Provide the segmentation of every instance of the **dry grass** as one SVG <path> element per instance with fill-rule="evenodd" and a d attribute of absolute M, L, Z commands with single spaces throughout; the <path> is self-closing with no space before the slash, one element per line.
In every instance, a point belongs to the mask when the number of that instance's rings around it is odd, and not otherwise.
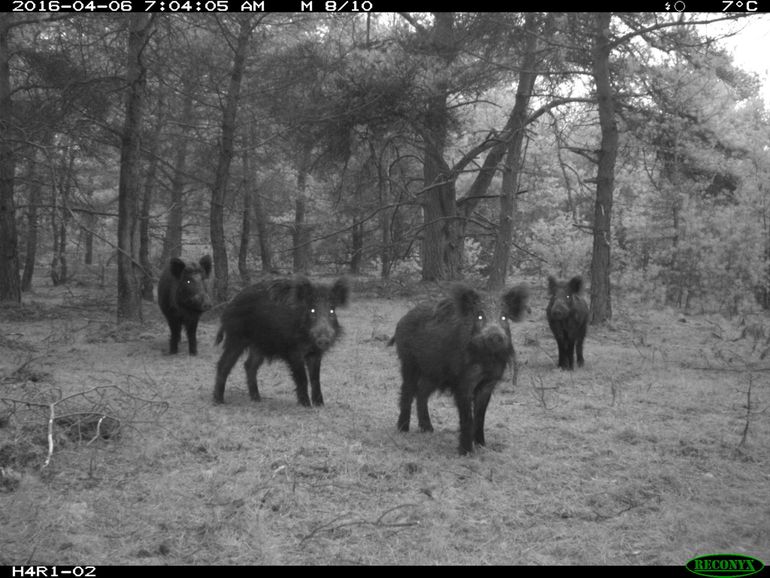
<path fill-rule="evenodd" d="M 120 437 L 87 440 L 58 435 L 50 464 L 44 469 L 46 412 L 0 404 L 0 408 L 0 563 L 99 564 L 679 564 L 697 555 L 718 552 L 746 553 L 770 562 L 770 426 L 768 418 L 768 370 L 738 327 L 716 317 L 682 317 L 670 312 L 620 308 L 611 326 L 588 331 L 585 368 L 569 374 L 555 369 L 555 348 L 544 321 L 542 295 L 533 297 L 531 318 L 513 328 L 522 368 L 515 391 L 508 380 L 494 393 L 487 417 L 487 446 L 469 458 L 457 456 L 457 414 L 450 397 L 431 398 L 430 407 L 436 432 L 399 434 L 395 427 L 400 380 L 395 352 L 384 343 L 414 298 L 359 297 L 339 315 L 347 335 L 326 358 L 321 372 L 326 407 L 312 410 L 297 406 L 288 370 L 279 362 L 260 370 L 261 404 L 249 402 L 241 367 L 230 375 L 223 406 L 212 405 L 216 319 L 204 320 L 199 330 L 199 357 L 167 356 L 167 331 L 155 306 L 145 306 L 145 325 L 116 329 L 103 297 L 90 288 L 88 300 L 52 291 L 36 295 L 37 303 L 1 311 L 0 397 L 69 395 L 99 386 L 114 388 L 105 410 L 123 420 Z M 746 421 L 746 391 L 752 374 L 752 412 L 746 443 L 739 445 Z"/>

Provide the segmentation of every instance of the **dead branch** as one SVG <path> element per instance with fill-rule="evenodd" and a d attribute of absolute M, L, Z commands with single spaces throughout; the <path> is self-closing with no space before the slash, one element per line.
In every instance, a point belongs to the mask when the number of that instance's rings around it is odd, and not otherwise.
<path fill-rule="evenodd" d="M 397 510 L 407 507 L 413 507 L 417 504 L 408 503 L 395 506 L 386 510 L 374 521 L 362 520 L 353 520 L 334 525 L 334 523 L 347 517 L 351 514 L 342 514 L 334 518 L 328 522 L 322 524 L 301 539 L 299 546 L 303 545 L 309 540 L 324 530 L 334 531 L 342 528 L 356 526 L 370 526 L 378 528 L 399 528 L 419 525 L 419 522 L 384 522 L 386 516 Z"/>
<path fill-rule="evenodd" d="M 531 389 L 533 397 L 537 400 L 540 406 L 547 410 L 549 409 L 546 397 L 546 391 L 551 390 L 557 391 L 559 386 L 546 386 L 544 385 L 542 376 L 538 375 L 533 377 L 530 377 Z M 538 385 L 534 384 L 536 380 L 540 384 Z"/>
<path fill-rule="evenodd" d="M 54 447 L 53 438 L 53 425 L 55 418 L 55 402 L 50 405 L 50 412 L 49 416 L 47 433 L 48 445 L 48 453 L 45 461 L 42 467 L 43 470 L 49 465 L 53 452 Z"/>
<path fill-rule="evenodd" d="M 129 392 L 117 385 L 101 385 L 63 396 L 60 390 L 53 401 L 39 401 L 6 395 L 0 396 L 0 403 L 11 406 L 10 413 L 16 413 L 18 407 L 46 409 L 47 453 L 42 469 L 48 468 L 55 449 L 54 424 L 67 429 L 69 437 L 73 436 L 89 445 L 98 439 L 107 439 L 117 436 L 125 423 L 117 416 L 122 412 L 129 413 L 133 419 L 138 411 L 137 407 L 132 414 L 129 409 L 122 410 L 114 409 L 115 401 L 107 398 L 110 393 L 128 400 L 134 405 L 151 408 L 157 414 L 165 412 L 169 406 L 168 402 L 149 399 Z M 66 411 L 66 402 L 77 399 L 84 400 L 88 405 L 87 409 L 76 411 Z"/>

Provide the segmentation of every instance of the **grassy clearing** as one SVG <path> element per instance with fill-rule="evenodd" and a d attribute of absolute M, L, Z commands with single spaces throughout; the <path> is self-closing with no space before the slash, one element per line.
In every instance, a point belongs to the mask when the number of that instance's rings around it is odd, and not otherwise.
<path fill-rule="evenodd" d="M 299 408 L 287 369 L 279 363 L 263 367 L 259 375 L 263 403 L 250 403 L 240 363 L 229 378 L 223 407 L 212 405 L 216 318 L 205 319 L 199 329 L 199 357 L 167 356 L 167 330 L 157 308 L 147 305 L 144 326 L 115 328 L 108 298 L 88 289 L 88 298 L 50 289 L 34 297 L 32 305 L 0 311 L 0 396 L 42 400 L 100 388 L 99 395 L 74 396 L 69 411 L 96 405 L 123 420 L 119 437 L 68 437 L 57 428 L 53 457 L 47 468 L 46 410 L 0 407 L 0 563 L 119 564 L 683 564 L 695 555 L 718 552 L 746 553 L 770 562 L 770 425 L 767 412 L 752 414 L 747 440 L 741 445 L 749 380 L 755 410 L 768 408 L 768 368 L 753 340 L 726 320 L 711 316 L 683 317 L 671 312 L 619 307 L 612 325 L 588 331 L 585 368 L 569 374 L 555 369 L 555 347 L 544 320 L 545 295 L 534 294 L 530 319 L 513 327 L 521 368 L 515 389 L 508 379 L 494 393 L 487 417 L 487 446 L 468 458 L 457 456 L 457 414 L 450 397 L 433 397 L 429 404 L 436 432 L 399 434 L 395 427 L 400 380 L 395 352 L 384 343 L 416 297 L 358 297 L 339 315 L 347 334 L 323 362 L 324 409 Z"/>

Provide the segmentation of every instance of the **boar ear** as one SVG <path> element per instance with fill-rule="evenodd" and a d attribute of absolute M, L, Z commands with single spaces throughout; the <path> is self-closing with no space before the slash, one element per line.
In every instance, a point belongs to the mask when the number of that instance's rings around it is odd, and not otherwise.
<path fill-rule="evenodd" d="M 581 276 L 575 276 L 570 280 L 568 285 L 570 292 L 576 294 L 581 292 L 582 286 L 583 281 Z"/>
<path fill-rule="evenodd" d="M 552 276 L 548 276 L 548 291 L 549 295 L 554 295 L 556 289 L 557 283 L 556 279 Z"/>
<path fill-rule="evenodd" d="M 199 261 L 199 263 L 203 269 L 206 279 L 210 276 L 212 269 L 212 260 L 211 256 L 207 254 L 202 257 Z"/>
<path fill-rule="evenodd" d="M 529 295 L 529 290 L 527 284 L 521 284 L 507 291 L 503 296 L 504 311 L 509 318 L 514 321 L 520 321 L 529 308 L 527 304 Z"/>
<path fill-rule="evenodd" d="M 183 272 L 186 266 L 184 261 L 174 256 L 169 262 L 170 268 L 171 273 L 175 278 L 180 279 Z"/>
<path fill-rule="evenodd" d="M 310 308 L 313 302 L 314 290 L 313 285 L 307 277 L 301 275 L 297 275 L 292 282 L 294 298 L 296 302 Z"/>
<path fill-rule="evenodd" d="M 466 285 L 459 284 L 452 287 L 451 294 L 452 298 L 455 303 L 457 308 L 462 316 L 470 315 L 479 309 L 481 299 L 478 293 L 474 290 Z"/>
<path fill-rule="evenodd" d="M 349 282 L 347 278 L 341 277 L 335 281 L 331 289 L 332 300 L 335 305 L 343 307 L 347 305 L 349 300 L 350 292 Z"/>

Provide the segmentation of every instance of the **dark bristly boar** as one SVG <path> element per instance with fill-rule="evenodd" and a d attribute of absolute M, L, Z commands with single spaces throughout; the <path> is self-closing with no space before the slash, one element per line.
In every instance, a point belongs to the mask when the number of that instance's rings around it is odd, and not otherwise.
<path fill-rule="evenodd" d="M 171 259 L 161 274 L 158 285 L 158 304 L 169 325 L 170 333 L 170 354 L 177 354 L 181 335 L 181 329 L 184 325 L 187 334 L 189 355 L 197 355 L 197 327 L 201 314 L 211 308 L 212 304 L 209 292 L 208 281 L 212 268 L 212 258 L 206 254 L 197 262 L 186 262 L 176 257 Z"/>
<path fill-rule="evenodd" d="M 498 304 L 494 299 L 486 301 L 472 288 L 459 284 L 452 287 L 449 297 L 434 305 L 419 304 L 400 319 L 389 345 L 395 344 L 401 363 L 402 385 L 400 397 L 400 410 L 397 426 L 399 430 L 405 432 L 409 430 L 412 401 L 416 398 L 418 424 L 422 431 L 433 431 L 428 409 L 428 398 L 436 389 L 453 395 L 459 414 L 460 431 L 459 454 L 467 454 L 473 451 L 473 443 L 485 446 L 484 425 L 486 410 L 492 393 L 514 355 L 509 321 L 519 321 L 527 310 L 528 289 L 522 285 L 506 291 Z"/>
<path fill-rule="evenodd" d="M 320 368 L 323 355 L 335 343 L 342 331 L 336 316 L 336 308 L 347 305 L 349 298 L 349 285 L 345 278 L 338 279 L 330 286 L 313 283 L 302 275 L 291 279 L 280 279 L 260 282 L 245 289 L 230 301 L 222 313 L 221 326 L 216 339 L 218 345 L 224 338 L 224 349 L 218 363 L 213 398 L 216 403 L 223 403 L 226 380 L 234 365 L 245 349 L 250 350 L 244 364 L 249 393 L 252 400 L 259 401 L 260 397 L 257 382 L 257 372 L 264 360 L 282 359 L 287 363 L 295 383 L 297 400 L 302 406 L 310 406 L 311 400 L 308 395 L 308 374 L 311 387 L 312 402 L 316 407 L 324 404 L 320 381 Z"/>
<path fill-rule="evenodd" d="M 548 277 L 548 289 L 550 300 L 546 309 L 546 316 L 550 327 L 558 346 L 558 367 L 562 369 L 574 370 L 575 352 L 577 356 L 577 365 L 581 368 L 584 364 L 583 345 L 587 330 L 589 310 L 587 304 L 580 295 L 582 287 L 582 279 L 579 275 L 566 282 L 557 280 L 552 276 Z"/>

